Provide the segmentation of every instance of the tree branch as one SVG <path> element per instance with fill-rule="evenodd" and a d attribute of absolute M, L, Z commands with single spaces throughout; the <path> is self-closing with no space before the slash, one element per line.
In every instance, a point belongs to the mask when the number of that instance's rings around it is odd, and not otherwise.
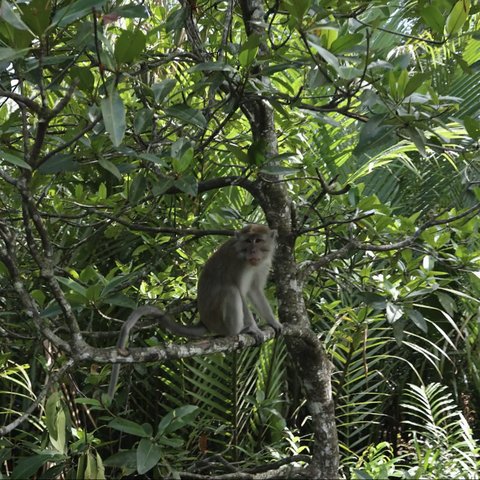
<path fill-rule="evenodd" d="M 51 375 L 48 382 L 43 388 L 33 403 L 27 408 L 23 414 L 12 422 L 0 428 L 0 437 L 8 434 L 17 428 L 28 419 L 31 414 L 35 411 L 46 397 L 53 385 L 58 382 L 61 377 L 74 365 L 73 359 L 69 359 L 59 370 Z"/>
<path fill-rule="evenodd" d="M 208 337 L 182 344 L 172 343 L 147 347 L 128 347 L 127 354 L 120 353 L 116 347 L 99 348 L 84 344 L 76 346 L 72 355 L 75 361 L 82 362 L 94 362 L 102 364 L 114 363 L 127 364 L 153 362 L 162 362 L 169 360 L 181 359 L 201 355 L 207 355 L 218 353 L 232 352 L 254 346 L 259 344 L 251 334 L 241 334 L 233 337 Z M 316 336 L 309 328 L 287 325 L 282 332 L 282 336 L 300 338 L 316 349 L 318 341 Z M 267 326 L 262 329 L 264 337 L 260 344 L 276 337 L 273 328 Z"/>
<path fill-rule="evenodd" d="M 304 263 L 300 266 L 299 277 L 299 281 L 303 282 L 306 276 L 315 271 L 323 268 L 334 260 L 342 258 L 347 258 L 357 251 L 364 251 L 383 252 L 407 248 L 415 243 L 424 231 L 431 227 L 450 224 L 454 222 L 474 215 L 480 212 L 480 202 L 460 214 L 454 216 L 446 219 L 437 219 L 446 212 L 442 212 L 416 229 L 412 235 L 400 241 L 394 243 L 379 245 L 364 243 L 355 239 L 351 239 L 342 247 L 337 250 L 324 255 L 318 260 Z"/>

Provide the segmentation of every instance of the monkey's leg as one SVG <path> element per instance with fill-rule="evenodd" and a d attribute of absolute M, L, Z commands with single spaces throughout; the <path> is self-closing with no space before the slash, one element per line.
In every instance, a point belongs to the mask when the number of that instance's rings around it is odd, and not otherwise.
<path fill-rule="evenodd" d="M 222 315 L 222 330 L 224 334 L 232 336 L 237 335 L 244 329 L 244 323 L 243 319 L 244 315 L 242 298 L 240 292 L 237 287 L 223 288 L 221 292 L 222 302 L 222 309 L 221 307 Z"/>
<path fill-rule="evenodd" d="M 249 308 L 246 300 L 242 296 L 243 317 L 242 321 L 243 325 L 242 333 L 248 333 L 253 335 L 258 342 L 263 341 L 265 336 L 258 326 Z"/>

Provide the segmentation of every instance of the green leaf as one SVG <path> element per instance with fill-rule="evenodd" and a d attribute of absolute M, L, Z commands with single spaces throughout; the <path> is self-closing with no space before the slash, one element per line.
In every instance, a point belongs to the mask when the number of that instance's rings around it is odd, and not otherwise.
<path fill-rule="evenodd" d="M 143 53 L 146 43 L 146 37 L 144 33 L 139 30 L 133 31 L 123 31 L 117 39 L 114 52 L 115 57 L 118 63 L 131 63 Z"/>
<path fill-rule="evenodd" d="M 341 53 L 349 50 L 354 47 L 358 46 L 358 45 L 363 39 L 363 35 L 360 33 L 356 33 L 354 34 L 344 34 L 340 36 L 331 44 L 330 51 L 335 54 L 336 53 Z"/>
<path fill-rule="evenodd" d="M 135 470 L 136 466 L 136 450 L 122 450 L 109 457 L 104 461 L 104 465 L 112 467 L 131 469 L 129 470 Z"/>
<path fill-rule="evenodd" d="M 464 126 L 466 130 L 471 138 L 477 141 L 480 137 L 480 121 L 471 117 L 467 116 L 463 118 Z"/>
<path fill-rule="evenodd" d="M 232 65 L 220 62 L 203 62 L 205 63 L 200 63 L 186 70 L 189 72 L 207 71 L 205 72 L 218 71 L 225 71 L 235 73 L 236 71 Z"/>
<path fill-rule="evenodd" d="M 161 82 L 157 83 L 152 86 L 152 90 L 154 95 L 155 102 L 159 104 L 164 100 L 176 85 L 176 79 L 166 79 Z"/>
<path fill-rule="evenodd" d="M 101 109 L 105 127 L 114 146 L 119 146 L 122 142 L 126 128 L 126 116 L 125 107 L 121 98 L 117 91 L 113 90 L 108 97 L 101 100 Z"/>
<path fill-rule="evenodd" d="M 96 457 L 91 451 L 87 451 L 85 455 L 86 457 L 86 466 L 82 474 L 82 478 L 88 480 L 93 480 L 99 478 L 100 478 L 98 474 L 97 467 Z"/>
<path fill-rule="evenodd" d="M 0 8 L 0 18 L 3 18 L 3 20 L 15 28 L 21 30 L 29 30 L 28 26 L 25 24 L 18 14 L 12 7 L 8 1 L 2 0 Z"/>
<path fill-rule="evenodd" d="M 421 17 L 425 24 L 432 30 L 437 33 L 443 33 L 444 29 L 445 21 L 444 17 L 438 8 L 434 5 L 427 5 L 421 12 Z"/>
<path fill-rule="evenodd" d="M 386 302 L 385 298 L 381 295 L 373 292 L 362 292 L 362 295 L 365 302 L 366 303 L 376 309 L 380 310 L 384 310 L 386 307 Z"/>
<path fill-rule="evenodd" d="M 144 438 L 150 437 L 150 433 L 145 430 L 144 426 L 132 421 L 126 419 L 120 418 L 115 418 L 108 423 L 109 427 L 116 430 L 136 436 Z"/>
<path fill-rule="evenodd" d="M 426 321 L 423 315 L 419 311 L 414 309 L 410 309 L 407 313 L 410 320 L 421 330 L 426 333 L 428 332 L 428 326 Z"/>
<path fill-rule="evenodd" d="M 49 461 L 55 460 L 55 456 L 48 454 L 40 454 L 35 456 L 20 458 L 14 469 L 10 478 L 13 480 L 24 480 L 30 478 L 35 478 L 36 475 L 39 469 Z"/>
<path fill-rule="evenodd" d="M 240 49 L 239 56 L 238 56 L 241 67 L 247 68 L 252 65 L 256 58 L 259 48 L 260 40 L 260 36 L 256 34 L 251 34 L 246 41 Z"/>
<path fill-rule="evenodd" d="M 140 475 L 144 474 L 153 468 L 160 460 L 162 455 L 162 451 L 161 447 L 157 445 L 149 439 L 143 438 L 139 443 L 137 449 L 137 453 L 136 457 L 137 461 L 137 471 Z"/>
<path fill-rule="evenodd" d="M 50 434 L 50 441 L 52 445 L 58 452 L 63 453 L 65 452 L 66 442 L 66 427 L 67 419 L 66 414 L 64 408 L 60 407 L 55 417 L 56 429 L 56 434 L 54 435 Z"/>
<path fill-rule="evenodd" d="M 119 180 L 121 180 L 122 176 L 116 165 L 112 162 L 106 159 L 102 158 L 101 157 L 98 161 L 98 162 L 102 168 L 103 168 L 109 172 L 113 175 Z"/>
<path fill-rule="evenodd" d="M 134 309 L 135 309 L 137 305 L 134 300 L 133 300 L 125 295 L 121 294 L 120 294 L 109 297 L 103 298 L 103 303 L 110 305 L 127 308 Z"/>
<path fill-rule="evenodd" d="M 98 10 L 106 3 L 106 0 L 75 0 L 70 3 L 56 12 L 52 20 L 52 24 L 64 27 L 76 21 L 89 14 L 93 13 L 93 9 Z"/>
<path fill-rule="evenodd" d="M 442 306 L 447 313 L 452 317 L 456 311 L 457 307 L 455 302 L 451 296 L 445 293 L 441 292 L 436 292 L 436 294 Z"/>
<path fill-rule="evenodd" d="M 171 149 L 172 163 L 174 168 L 176 172 L 181 173 L 185 172 L 188 169 L 192 162 L 194 157 L 194 151 L 192 143 L 188 139 L 184 138 L 180 138 L 172 144 Z"/>
<path fill-rule="evenodd" d="M 195 177 L 191 175 L 186 175 L 188 176 L 183 176 L 174 181 L 173 185 L 181 191 L 189 195 L 193 196 L 197 196 L 198 192 L 198 182 Z M 166 187 L 169 183 L 167 179 L 165 186 Z"/>
<path fill-rule="evenodd" d="M 55 276 L 56 280 L 60 283 L 66 286 L 71 290 L 75 292 L 81 296 L 85 298 L 87 298 L 87 289 L 83 286 L 74 280 L 70 278 L 61 277 L 59 276 Z"/>
<path fill-rule="evenodd" d="M 29 164 L 24 160 L 20 157 L 15 154 L 14 154 L 0 150 L 0 162 L 4 161 L 13 165 L 30 170 L 31 170 L 31 168 Z"/>
<path fill-rule="evenodd" d="M 357 157 L 364 153 L 369 154 L 376 149 L 388 142 L 394 135 L 392 127 L 385 122 L 386 118 L 384 115 L 374 115 L 361 127 L 358 144 L 354 149 L 354 153 Z"/>
<path fill-rule="evenodd" d="M 128 194 L 129 202 L 133 205 L 137 205 L 144 196 L 147 186 L 147 180 L 145 176 L 141 174 L 137 174 L 133 179 Z M 119 277 L 123 282 L 125 279 L 124 277 Z"/>
<path fill-rule="evenodd" d="M 145 19 L 149 17 L 149 13 L 145 5 L 136 5 L 132 4 L 118 7 L 113 9 L 111 14 L 118 15 L 124 18 L 141 18 Z"/>
<path fill-rule="evenodd" d="M 340 66 L 337 57 L 328 50 L 323 47 L 319 45 L 312 39 L 315 37 L 311 37 L 308 41 L 309 45 L 313 47 L 317 52 L 326 62 L 328 64 L 333 67 L 337 72 Z"/>
<path fill-rule="evenodd" d="M 158 438 L 171 433 L 192 423 L 199 412 L 199 407 L 192 405 L 184 405 L 166 414 L 159 423 L 156 437 Z"/>
<path fill-rule="evenodd" d="M 152 128 L 154 115 L 151 109 L 144 108 L 140 110 L 135 113 L 134 122 L 134 130 L 136 134 L 140 134 Z"/>
<path fill-rule="evenodd" d="M 45 421 L 46 425 L 49 435 L 55 438 L 58 433 L 56 420 L 56 416 L 57 412 L 60 407 L 60 396 L 59 392 L 53 392 L 48 398 L 45 405 Z"/>
<path fill-rule="evenodd" d="M 264 173 L 281 177 L 289 175 L 296 175 L 301 171 L 301 167 L 285 167 L 281 165 L 266 165 L 261 168 L 260 172 Z"/>
<path fill-rule="evenodd" d="M 179 31 L 183 29 L 187 15 L 187 8 L 178 8 L 171 10 L 171 13 L 169 13 L 165 23 L 165 29 L 167 33 L 174 31 Z"/>
<path fill-rule="evenodd" d="M 406 97 L 410 95 L 431 78 L 431 73 L 425 73 L 421 72 L 412 76 L 408 81 L 405 87 L 404 94 Z"/>
<path fill-rule="evenodd" d="M 311 0 L 286 0 L 283 2 L 288 11 L 295 19 L 300 24 L 303 18 L 310 7 L 311 3 Z"/>
<path fill-rule="evenodd" d="M 29 48 L 21 49 L 15 49 L 8 47 L 1 47 L 0 50 L 0 62 L 9 62 L 17 59 L 18 58 L 22 58 L 26 56 L 30 49 Z"/>
<path fill-rule="evenodd" d="M 192 108 L 185 104 L 179 104 L 166 109 L 165 108 L 165 113 L 170 116 L 172 116 L 184 122 L 194 125 L 203 129 L 207 127 L 207 122 L 203 114 L 198 110 Z"/>
<path fill-rule="evenodd" d="M 87 93 L 91 93 L 94 87 L 95 80 L 91 68 L 74 66 L 70 69 L 69 73 L 72 79 L 78 82 L 78 87 Z"/>
<path fill-rule="evenodd" d="M 38 167 L 38 172 L 45 174 L 54 174 L 63 172 L 68 171 L 75 171 L 79 169 L 79 166 L 75 159 L 74 155 L 70 154 L 57 154 L 50 158 L 45 162 Z"/>
<path fill-rule="evenodd" d="M 448 36 L 452 35 L 459 31 L 462 27 L 467 19 L 470 8 L 470 0 L 460 0 L 456 2 L 447 18 L 445 25 L 445 30 Z"/>
<path fill-rule="evenodd" d="M 27 4 L 22 6 L 23 13 L 22 17 L 25 22 L 36 35 L 39 36 L 43 35 L 49 26 L 51 17 L 53 2 L 42 0 L 32 0 Z"/>

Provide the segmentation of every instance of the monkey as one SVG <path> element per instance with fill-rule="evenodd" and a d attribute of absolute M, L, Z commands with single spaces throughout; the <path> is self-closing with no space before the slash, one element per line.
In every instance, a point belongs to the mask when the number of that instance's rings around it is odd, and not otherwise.
<path fill-rule="evenodd" d="M 191 338 L 199 338 L 210 334 L 222 336 L 233 336 L 243 333 L 253 334 L 257 342 L 263 341 L 263 333 L 257 324 L 249 307 L 250 302 L 258 314 L 279 334 L 282 330 L 282 324 L 276 320 L 270 305 L 265 296 L 264 290 L 271 266 L 276 246 L 277 231 L 264 225 L 250 224 L 235 233 L 234 237 L 226 241 L 209 257 L 200 275 L 197 288 L 197 303 L 200 319 L 198 325 L 186 326 L 176 322 L 160 309 L 152 306 L 143 306 L 136 309 L 129 315 L 120 332 L 116 347 L 120 354 L 127 355 L 126 347 L 131 330 L 142 316 L 153 316 L 160 326 L 174 334 Z M 112 400 L 120 372 L 120 364 L 113 364 L 108 396 Z"/>

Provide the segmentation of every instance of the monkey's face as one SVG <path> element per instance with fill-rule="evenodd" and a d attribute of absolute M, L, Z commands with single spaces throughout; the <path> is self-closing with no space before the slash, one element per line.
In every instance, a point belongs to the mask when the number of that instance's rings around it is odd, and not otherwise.
<path fill-rule="evenodd" d="M 261 225 L 252 224 L 245 227 L 240 231 L 236 233 L 236 238 L 235 247 L 241 259 L 251 266 L 256 267 L 263 265 L 264 263 L 269 264 L 271 260 L 275 246 L 275 241 L 276 231 L 272 230 L 265 226 Z"/>
<path fill-rule="evenodd" d="M 252 266 L 257 266 L 263 263 L 270 255 L 270 251 L 269 244 L 263 236 L 256 236 L 250 235 L 245 238 L 244 245 L 244 256 L 246 261 Z"/>

